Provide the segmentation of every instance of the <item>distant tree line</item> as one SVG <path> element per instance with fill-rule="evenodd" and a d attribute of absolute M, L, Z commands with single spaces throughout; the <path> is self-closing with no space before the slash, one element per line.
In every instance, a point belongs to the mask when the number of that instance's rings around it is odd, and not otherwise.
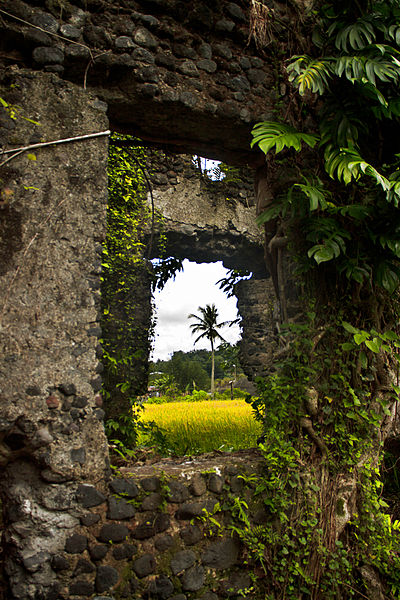
<path fill-rule="evenodd" d="M 174 352 L 169 360 L 159 360 L 150 364 L 150 384 L 159 379 L 160 373 L 172 376 L 175 383 L 180 391 L 192 391 L 194 388 L 208 391 L 210 389 L 211 371 L 211 352 L 207 350 L 193 350 L 189 352 L 178 351 Z M 238 345 L 222 344 L 215 352 L 215 379 L 221 379 L 234 377 L 235 367 L 238 375 L 242 373 L 237 360 Z"/>

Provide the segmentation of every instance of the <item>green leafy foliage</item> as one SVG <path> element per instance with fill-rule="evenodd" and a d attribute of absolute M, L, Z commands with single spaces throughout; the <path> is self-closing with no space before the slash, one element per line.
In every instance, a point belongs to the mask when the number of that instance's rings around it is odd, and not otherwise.
<path fill-rule="evenodd" d="M 175 257 L 168 257 L 166 258 L 158 259 L 157 261 L 153 261 L 153 276 L 151 284 L 153 292 L 157 289 L 161 290 L 170 279 L 175 279 L 176 273 L 183 270 L 183 260 Z"/>
<path fill-rule="evenodd" d="M 337 31 L 335 42 L 335 47 L 348 53 L 349 47 L 355 50 L 361 50 L 375 41 L 376 37 L 376 32 L 370 18 L 360 18 L 356 22 L 343 27 L 340 23 L 335 22 L 328 30 L 328 34 L 331 35 Z"/>
<path fill-rule="evenodd" d="M 151 218 L 145 203 L 145 197 L 147 189 L 143 173 L 136 165 L 132 157 L 145 163 L 146 154 L 143 148 L 130 149 L 122 150 L 111 144 L 109 158 L 109 200 L 107 212 L 107 236 L 103 247 L 102 276 L 102 303 L 103 313 L 102 322 L 103 336 L 104 392 L 106 403 L 106 412 L 116 420 L 117 412 L 129 413 L 132 400 L 140 391 L 140 384 L 144 376 L 140 366 L 144 359 L 141 355 L 141 348 L 146 348 L 148 331 L 139 332 L 136 317 L 137 301 L 131 291 L 137 289 L 137 281 L 144 269 L 143 256 L 145 248 L 142 233 L 145 226 Z"/>
<path fill-rule="evenodd" d="M 219 288 L 222 289 L 228 298 L 235 296 L 235 285 L 239 282 L 243 280 L 248 279 L 251 275 L 250 271 L 242 269 L 232 269 L 228 271 L 225 277 L 217 281 L 216 283 L 219 284 Z"/>
<path fill-rule="evenodd" d="M 377 2 L 354 19 L 353 9 L 329 5 L 323 7 L 318 27 L 326 32 L 318 37 L 321 54 L 318 58 L 305 54 L 292 57 L 287 67 L 288 78 L 301 94 L 309 93 L 320 96 L 324 93 L 324 101 L 316 116 L 320 136 L 312 135 L 312 144 L 289 124 L 267 122 L 256 125 L 253 130 L 253 147 L 256 143 L 265 153 L 291 147 L 300 153 L 307 146 L 316 150 L 315 158 L 317 163 L 322 165 L 334 184 L 330 185 L 310 170 L 301 174 L 305 180 L 291 185 L 285 194 L 278 196 L 257 219 L 259 224 L 278 219 L 295 220 L 302 219 L 301 224 L 307 244 L 306 255 L 311 262 L 301 259 L 302 271 L 334 261 L 337 272 L 361 285 L 369 285 L 371 281 L 393 294 L 400 282 L 398 247 L 396 243 L 397 227 L 400 220 L 397 210 L 400 198 L 400 179 L 397 154 L 385 149 L 390 143 L 383 141 L 385 148 L 376 151 L 376 137 L 391 126 L 400 131 L 397 102 L 399 91 L 399 38 L 396 8 L 385 2 Z M 395 232 L 385 237 L 382 228 L 385 220 Z M 298 192 L 308 199 L 308 204 L 300 199 Z M 345 193 L 339 184 L 343 184 L 349 189 Z M 360 224 L 356 235 L 354 221 Z"/>
<path fill-rule="evenodd" d="M 298 183 L 293 185 L 289 192 L 291 194 L 294 188 L 298 188 L 309 200 L 309 211 L 311 212 L 316 210 L 320 208 L 323 209 L 327 208 L 327 202 L 328 194 L 324 187 L 319 179 L 315 182 L 310 182 L 306 179 L 306 183 L 302 184 Z"/>
<path fill-rule="evenodd" d="M 308 91 L 315 93 L 323 94 L 325 90 L 329 87 L 329 80 L 332 75 L 331 70 L 330 59 L 316 60 L 304 55 L 293 57 L 293 61 L 288 65 L 287 70 L 289 76 L 289 80 L 298 88 L 300 95 L 304 95 Z"/>
<path fill-rule="evenodd" d="M 103 386 L 106 414 L 109 420 L 107 430 L 113 435 L 114 443 L 118 432 L 121 442 L 135 445 L 137 437 L 133 430 L 137 426 L 131 407 L 141 402 L 137 398 L 147 390 L 148 362 L 152 332 L 149 286 L 160 288 L 181 266 L 181 262 L 173 258 L 159 260 L 154 269 L 146 258 L 147 252 L 145 231 L 149 230 L 153 221 L 158 221 L 157 215 L 152 215 L 146 200 L 149 191 L 146 170 L 148 163 L 148 151 L 132 137 L 114 134 L 111 138 L 109 158 L 109 201 L 107 211 L 107 234 L 103 248 L 101 297 L 102 307 Z M 124 428 L 133 425 L 131 434 Z M 158 253 L 162 257 L 162 249 L 158 247 Z M 131 146 L 118 144 L 130 142 Z"/>
<path fill-rule="evenodd" d="M 391 0 L 373 0 L 369 2 L 330 2 L 315 6 L 316 25 L 310 46 L 302 39 L 301 52 L 287 61 L 286 75 L 299 97 L 290 96 L 284 110 L 285 130 L 278 116 L 276 123 L 260 124 L 253 129 L 253 143 L 268 154 L 268 167 L 275 177 L 281 173 L 280 189 L 258 220 L 259 224 L 270 223 L 268 231 L 283 230 L 288 240 L 288 251 L 296 265 L 305 299 L 312 301 L 308 325 L 296 323 L 280 330 L 278 355 L 284 357 L 267 379 L 260 381 L 260 393 L 252 405 L 264 428 L 261 447 L 268 467 L 256 486 L 271 514 L 271 520 L 249 544 L 249 549 L 263 543 L 262 565 L 267 564 L 268 598 L 324 598 L 335 599 L 369 596 L 364 569 L 379 573 L 383 596 L 393 600 L 399 598 L 400 580 L 398 572 L 400 541 L 397 524 L 387 515 L 379 474 L 379 443 L 393 414 L 400 390 L 393 380 L 399 361 L 400 214 L 399 210 L 400 58 L 399 3 Z M 336 486 L 338 480 L 358 482 L 353 491 L 356 504 L 351 507 Z M 331 530 L 348 518 L 347 510 L 354 514 L 339 538 Z M 308 130 L 319 142 L 307 145 L 296 132 Z M 318 499 L 335 496 L 334 514 L 327 514 L 327 503 Z M 286 148 L 295 150 L 278 157 L 274 154 Z"/>
<path fill-rule="evenodd" d="M 300 132 L 288 124 L 266 121 L 254 126 L 252 131 L 253 139 L 251 145 L 252 147 L 257 144 L 264 153 L 268 153 L 273 148 L 275 148 L 275 153 L 279 153 L 286 148 L 294 148 L 297 152 L 302 148 L 302 141 L 310 147 L 314 147 L 318 140 L 317 136 Z"/>

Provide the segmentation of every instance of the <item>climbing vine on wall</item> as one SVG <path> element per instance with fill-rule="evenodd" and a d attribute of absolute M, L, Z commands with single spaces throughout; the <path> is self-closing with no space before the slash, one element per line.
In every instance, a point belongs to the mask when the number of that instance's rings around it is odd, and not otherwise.
<path fill-rule="evenodd" d="M 104 373 L 104 392 L 107 417 L 106 428 L 110 438 L 127 449 L 135 446 L 140 425 L 139 420 L 141 410 L 140 396 L 147 391 L 148 373 L 148 358 L 153 336 L 154 320 L 152 315 L 151 292 L 162 288 L 171 276 L 182 266 L 180 260 L 165 256 L 165 239 L 162 216 L 155 210 L 151 178 L 153 161 L 162 161 L 162 153 L 146 148 L 141 141 L 125 135 L 113 134 L 110 141 L 109 166 L 109 200 L 107 212 L 107 234 L 103 249 L 102 306 L 102 342 Z M 160 257 L 154 266 L 149 260 L 154 256 Z"/>
<path fill-rule="evenodd" d="M 272 518 L 258 533 L 253 545 L 265 544 L 261 562 L 267 571 L 267 598 L 371 598 L 373 588 L 377 597 L 400 598 L 399 525 L 386 512 L 379 469 L 383 443 L 395 422 L 395 408 L 398 396 L 400 247 L 398 243 L 400 220 L 400 180 L 398 135 L 400 131 L 400 61 L 399 2 L 378 0 L 369 2 L 314 3 L 308 19 L 315 22 L 302 44 L 302 54 L 287 59 L 286 79 L 299 96 L 292 95 L 279 120 L 260 123 L 253 130 L 253 143 L 267 154 L 267 164 L 271 171 L 284 170 L 285 188 L 275 195 L 258 219 L 267 231 L 267 248 L 272 260 L 285 247 L 295 269 L 298 292 L 308 315 L 292 314 L 291 324 L 280 327 L 281 360 L 272 376 L 260 382 L 260 397 L 253 405 L 266 430 L 261 448 L 266 458 L 266 474 L 256 485 Z"/>
<path fill-rule="evenodd" d="M 151 212 L 146 201 L 148 190 L 145 173 L 146 165 L 146 149 L 142 146 L 119 148 L 113 142 L 122 137 L 114 134 L 111 140 L 109 158 L 109 200 L 107 212 L 107 235 L 103 250 L 102 303 L 104 385 L 107 417 L 120 427 L 114 426 L 113 437 L 123 436 L 125 443 L 135 444 L 135 428 L 128 427 L 131 415 L 131 408 L 135 403 L 135 399 L 147 382 L 147 362 L 151 333 L 150 300 L 148 282 L 151 273 L 144 257 L 146 248 L 144 232 L 151 222 Z M 129 428 L 130 435 L 126 435 Z"/>

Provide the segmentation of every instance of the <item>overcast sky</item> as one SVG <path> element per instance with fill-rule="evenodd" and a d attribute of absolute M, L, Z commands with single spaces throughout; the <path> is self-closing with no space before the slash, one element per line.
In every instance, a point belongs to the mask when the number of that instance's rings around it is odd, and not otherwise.
<path fill-rule="evenodd" d="M 195 336 L 191 336 L 190 322 L 187 316 L 191 313 L 198 313 L 198 307 L 214 303 L 218 311 L 220 321 L 232 320 L 237 318 L 236 298 L 227 298 L 225 293 L 215 283 L 226 275 L 227 271 L 220 262 L 216 263 L 203 263 L 199 264 L 183 260 L 184 271 L 177 273 L 175 280 L 169 280 L 162 291 L 154 293 L 157 311 L 157 321 L 155 335 L 154 349 L 151 360 L 161 359 L 166 361 L 175 350 L 189 351 L 194 349 L 209 348 L 209 342 L 201 340 L 194 346 Z M 240 327 L 236 325 L 229 328 L 220 329 L 222 337 L 231 343 L 235 343 L 240 338 Z"/>

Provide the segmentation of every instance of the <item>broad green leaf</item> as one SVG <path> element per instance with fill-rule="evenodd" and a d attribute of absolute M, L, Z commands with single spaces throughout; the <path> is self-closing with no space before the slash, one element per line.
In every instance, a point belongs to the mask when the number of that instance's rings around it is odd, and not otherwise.
<path fill-rule="evenodd" d="M 271 206 L 256 217 L 256 224 L 259 226 L 276 218 L 281 212 L 282 207 L 281 204 L 276 203 Z"/>
<path fill-rule="evenodd" d="M 354 335 L 354 340 L 357 345 L 360 345 L 366 341 L 370 337 L 368 333 L 368 332 L 363 331 Z"/>
<path fill-rule="evenodd" d="M 381 341 L 377 338 L 375 337 L 371 340 L 366 340 L 365 343 L 366 345 L 372 352 L 377 353 L 380 351 L 381 345 Z"/>
<path fill-rule="evenodd" d="M 312 247 L 308 252 L 309 258 L 313 258 L 318 264 L 329 261 L 333 259 L 335 255 L 332 249 L 324 245 L 320 244 Z"/>
<path fill-rule="evenodd" d="M 313 59 L 304 55 L 299 57 L 292 63 L 288 65 L 287 69 L 289 76 L 289 80 L 298 87 L 300 95 L 304 95 L 308 91 L 315 93 L 323 94 L 328 87 L 331 76 L 331 59 Z"/>
<path fill-rule="evenodd" d="M 371 212 L 370 208 L 362 205 L 348 205 L 339 209 L 342 216 L 348 215 L 353 218 L 357 220 L 362 220 L 368 216 Z"/>
<path fill-rule="evenodd" d="M 318 141 L 318 137 L 314 135 L 299 132 L 289 125 L 282 123 L 265 121 L 255 125 L 252 131 L 253 139 L 250 146 L 253 147 L 257 144 L 266 155 L 271 149 L 275 147 L 275 153 L 278 153 L 285 148 L 293 148 L 298 152 L 301 148 L 302 142 L 313 148 Z"/>
<path fill-rule="evenodd" d="M 357 420 L 358 416 L 357 415 L 354 411 L 349 411 L 346 413 L 346 417 L 353 420 Z"/>
<path fill-rule="evenodd" d="M 395 264 L 388 261 L 382 261 L 377 267 L 375 276 L 378 284 L 380 285 L 390 293 L 393 293 L 398 287 L 400 283 L 400 270 Z"/>
<path fill-rule="evenodd" d="M 294 186 L 302 191 L 309 199 L 309 207 L 310 211 L 314 211 L 319 208 L 324 209 L 327 207 L 327 198 L 329 195 L 329 193 L 323 189 L 322 184 L 318 185 L 304 184 L 294 184 Z"/>
<path fill-rule="evenodd" d="M 342 343 L 342 350 L 346 351 L 350 351 L 354 349 L 354 344 L 353 344 L 349 342 L 344 342 L 346 343 Z"/>
<path fill-rule="evenodd" d="M 394 332 L 390 330 L 381 335 L 383 339 L 389 341 L 399 341 L 399 336 Z"/>
<path fill-rule="evenodd" d="M 366 355 L 364 352 L 360 352 L 360 360 L 361 366 L 364 370 L 365 369 L 368 367 L 368 360 Z"/>
<path fill-rule="evenodd" d="M 340 29 L 336 37 L 335 44 L 339 50 L 343 50 L 347 52 L 349 43 L 351 47 L 356 50 L 359 50 L 364 48 L 375 40 L 375 33 L 373 25 L 369 22 L 360 18 L 358 21 L 344 28 Z"/>
<path fill-rule="evenodd" d="M 352 326 L 350 323 L 343 321 L 342 324 L 343 328 L 350 333 L 355 334 L 359 333 L 359 330 Z"/>

